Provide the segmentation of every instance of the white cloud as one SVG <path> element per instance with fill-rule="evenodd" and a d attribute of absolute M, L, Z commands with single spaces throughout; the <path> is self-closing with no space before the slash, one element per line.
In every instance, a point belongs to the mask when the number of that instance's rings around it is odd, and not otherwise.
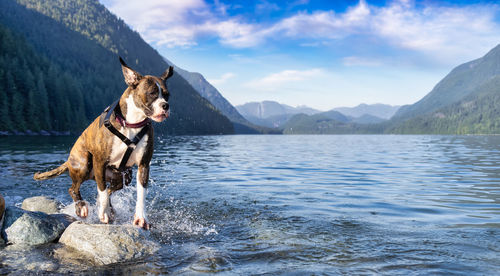
<path fill-rule="evenodd" d="M 378 67 L 383 65 L 383 63 L 381 60 L 368 58 L 354 56 L 350 56 L 348 57 L 344 57 L 342 61 L 345 66 L 354 66 L 373 67 Z"/>
<path fill-rule="evenodd" d="M 371 6 L 362 0 L 355 5 L 340 13 L 331 10 L 327 11 L 302 12 L 269 24 L 253 23 L 241 16 L 228 16 L 226 11 L 231 7 L 218 1 L 212 6 L 201 0 L 148 0 L 136 1 L 104 0 L 108 2 L 107 6 L 140 33 L 150 43 L 172 47 L 180 46 L 189 47 L 197 44 L 198 40 L 203 37 L 217 37 L 220 43 L 228 47 L 241 48 L 257 47 L 271 39 L 291 39 L 298 40 L 299 45 L 314 45 L 315 41 L 339 40 L 351 36 L 369 36 L 382 44 L 386 43 L 392 47 L 414 51 L 445 62 L 457 63 L 455 59 L 465 60 L 475 57 L 496 45 L 500 36 L 500 25 L 495 21 L 500 11 L 500 6 L 493 4 L 481 4 L 462 6 L 440 6 L 430 1 L 422 4 L 418 7 L 410 0 L 396 0 L 383 7 Z M 272 2 L 261 1 L 256 8 L 275 9 Z M 298 4 L 308 3 L 299 0 Z"/>
<path fill-rule="evenodd" d="M 262 13 L 266 13 L 280 10 L 280 8 L 276 3 L 272 3 L 264 0 L 264 1 L 261 0 L 256 6 L 256 12 Z"/>
<path fill-rule="evenodd" d="M 256 26 L 249 24 L 241 23 L 233 19 L 222 21 L 209 21 L 202 25 L 197 27 L 199 33 L 211 34 L 215 34 L 220 38 L 220 42 L 223 44 L 239 48 L 253 47 L 261 43 L 263 38 L 259 36 Z"/>
<path fill-rule="evenodd" d="M 332 11 L 318 11 L 311 13 L 300 13 L 291 17 L 283 19 L 272 27 L 274 36 L 279 34 L 295 39 L 308 38 L 337 40 L 353 35 L 367 36 L 377 39 L 381 43 L 387 43 L 392 46 L 421 53 L 446 62 L 456 63 L 456 57 L 468 56 L 464 59 L 476 57 L 496 45 L 500 36 L 500 25 L 494 20 L 500 11 L 499 5 L 490 5 L 450 6 L 445 7 L 429 4 L 422 8 L 417 8 L 412 1 L 395 1 L 385 7 L 379 7 L 369 6 L 362 0 L 356 6 L 349 8 L 345 13 L 336 13 Z M 309 42 L 301 45 L 316 45 Z"/>
<path fill-rule="evenodd" d="M 292 8 L 298 6 L 305 5 L 309 3 L 309 0 L 296 0 L 289 4 L 288 8 Z"/>
<path fill-rule="evenodd" d="M 271 74 L 261 79 L 260 82 L 264 84 L 273 84 L 294 81 L 302 81 L 310 78 L 314 76 L 316 76 L 322 72 L 321 69 L 312 69 L 310 70 L 285 70 L 278 73 Z"/>
<path fill-rule="evenodd" d="M 273 73 L 266 76 L 262 78 L 254 80 L 250 82 L 244 84 L 244 86 L 255 89 L 261 91 L 278 91 L 286 89 L 291 86 L 296 86 L 297 84 L 306 83 L 311 80 L 318 77 L 324 76 L 324 70 L 317 68 L 306 70 L 284 70 L 277 73 Z"/>
<path fill-rule="evenodd" d="M 394 2 L 390 7 L 377 9 L 375 15 L 371 20 L 374 32 L 379 36 L 386 39 L 390 43 L 399 47 L 420 52 L 445 60 L 452 60 L 463 55 L 477 57 L 479 53 L 483 53 L 497 44 L 500 33 L 499 24 L 495 22 L 495 17 L 498 13 L 500 8 L 496 5 L 459 7 L 450 7 L 428 6 L 420 10 L 416 9 L 406 1 Z"/>
<path fill-rule="evenodd" d="M 222 76 L 216 79 L 210 79 L 207 81 L 213 85 L 218 85 L 226 83 L 227 81 L 228 80 L 235 77 L 236 75 L 233 73 L 229 72 L 222 75 Z"/>
<path fill-rule="evenodd" d="M 170 1 L 156 0 L 128 1 L 114 0 L 100 0 L 104 2 L 109 9 L 123 19 L 128 24 L 142 35 L 146 41 L 161 45 L 168 45 L 172 47 L 179 46 L 189 46 L 196 45 L 196 20 L 200 20 L 203 22 L 210 18 L 210 14 L 207 11 L 209 7 L 203 0 L 168 0 Z"/>
<path fill-rule="evenodd" d="M 367 18 L 369 18 L 371 12 L 370 10 L 364 1 L 360 1 L 358 5 L 350 8 L 344 13 L 338 14 L 333 11 L 317 11 L 311 14 L 302 12 L 278 22 L 272 29 L 277 33 L 281 33 L 286 36 L 296 38 L 302 38 L 307 37 L 336 39 L 341 38 L 350 34 L 359 32 L 367 27 L 368 23 Z"/>

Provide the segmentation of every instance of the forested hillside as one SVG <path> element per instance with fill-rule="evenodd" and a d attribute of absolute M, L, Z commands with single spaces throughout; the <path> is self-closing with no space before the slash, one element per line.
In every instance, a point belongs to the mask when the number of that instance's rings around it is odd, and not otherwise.
<path fill-rule="evenodd" d="M 472 95 L 466 97 L 460 101 L 431 113 L 421 116 L 415 117 L 393 127 L 387 129 L 387 132 L 393 133 L 432 134 L 500 134 L 500 75 L 476 89 Z"/>
<path fill-rule="evenodd" d="M 329 112 L 326 112 L 312 115 L 300 114 L 293 116 L 285 125 L 283 129 L 283 134 L 378 134 L 383 132 L 385 127 L 385 123 L 375 124 L 361 124 L 350 121 L 348 118 L 341 114 L 335 115 L 333 114 L 334 110 Z"/>
<path fill-rule="evenodd" d="M 71 75 L 52 63 L 46 58 L 41 57 L 35 53 L 31 46 L 27 44 L 23 37 L 14 34 L 2 25 L 0 25 L 0 98 L 1 102 L 0 117 L 0 131 L 31 130 L 37 132 L 43 130 L 77 130 L 83 128 L 88 121 L 80 114 L 85 114 L 85 102 L 79 84 Z M 73 94 L 64 93 L 66 90 Z"/>
<path fill-rule="evenodd" d="M 500 134 L 500 46 L 496 46 L 481 58 L 459 65 L 437 84 L 433 90 L 421 100 L 412 105 L 401 108 L 393 118 L 385 131 L 387 133 L 422 134 Z"/>
<path fill-rule="evenodd" d="M 14 86 L 4 85 L 2 92 L 7 102 L 20 108 L 15 115 L 10 108 L 8 112 L 3 111 L 2 116 L 9 117 L 0 129 L 4 131 L 49 130 L 70 130 L 77 134 L 108 105 L 120 96 L 126 87 L 118 60 L 119 55 L 125 59 L 131 67 L 144 74 L 159 75 L 169 66 L 158 53 L 145 42 L 122 21 L 113 15 L 95 0 L 77 0 L 73 1 L 51 0 L 44 1 L 2 0 L 0 4 L 0 22 L 3 26 L 3 33 L 11 37 L 11 43 L 22 45 L 21 50 L 0 53 L 8 65 L 2 66 L 4 78 L 12 78 Z M 167 82 L 171 95 L 172 116 L 164 123 L 154 125 L 158 132 L 173 134 L 207 134 L 234 133 L 231 122 L 202 97 L 177 73 Z M 35 83 L 43 83 L 47 93 L 48 117 L 32 122 L 29 95 L 38 93 L 27 84 L 22 84 L 25 80 L 21 76 L 25 71 L 34 75 Z M 19 46 L 9 46 L 2 43 L 3 47 L 17 48 Z M 37 77 L 42 70 L 42 81 Z M 40 108 L 44 109 L 42 101 Z"/>

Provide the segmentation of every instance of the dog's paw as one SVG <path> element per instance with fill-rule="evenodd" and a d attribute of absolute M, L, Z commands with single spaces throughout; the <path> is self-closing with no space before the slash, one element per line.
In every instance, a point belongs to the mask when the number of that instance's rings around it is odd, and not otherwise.
<path fill-rule="evenodd" d="M 150 228 L 150 224 L 147 223 L 145 218 L 141 217 L 136 216 L 138 215 L 134 215 L 134 219 L 133 224 L 135 226 L 137 226 L 146 230 L 149 230 Z"/>
<path fill-rule="evenodd" d="M 88 207 L 86 202 L 82 200 L 75 202 L 75 211 L 76 215 L 82 218 L 86 218 L 88 216 L 89 212 Z"/>
<path fill-rule="evenodd" d="M 103 212 L 105 213 L 99 214 L 99 218 L 101 222 L 102 223 L 106 224 L 110 223 L 110 217 L 107 213 Z"/>
<path fill-rule="evenodd" d="M 115 216 L 114 210 L 112 207 L 108 207 L 99 210 L 98 215 L 101 222 L 101 223 L 108 224 L 112 223 L 114 220 L 114 214 Z"/>

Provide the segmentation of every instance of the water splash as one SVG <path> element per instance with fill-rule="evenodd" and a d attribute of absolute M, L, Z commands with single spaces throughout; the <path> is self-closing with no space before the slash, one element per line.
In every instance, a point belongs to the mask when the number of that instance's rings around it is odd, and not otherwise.
<path fill-rule="evenodd" d="M 160 185 L 151 179 L 151 184 L 148 189 L 148 193 L 146 199 L 146 218 L 152 226 L 151 231 L 153 236 L 161 243 L 168 244 L 175 242 L 184 242 L 198 236 L 210 236 L 218 234 L 217 228 L 215 224 L 207 222 L 199 216 L 193 206 L 168 194 L 168 188 L 173 186 Z M 136 195 L 137 190 L 135 185 L 129 185 L 111 195 L 110 200 L 112 206 L 114 210 L 114 219 L 113 224 L 118 225 L 123 225 L 132 224 L 135 211 Z M 74 203 L 69 204 L 60 211 L 86 223 L 97 224 L 101 223 L 98 217 L 98 207 L 97 203 L 91 203 L 87 202 L 89 209 L 89 213 L 88 217 L 84 219 L 77 216 L 76 217 Z"/>

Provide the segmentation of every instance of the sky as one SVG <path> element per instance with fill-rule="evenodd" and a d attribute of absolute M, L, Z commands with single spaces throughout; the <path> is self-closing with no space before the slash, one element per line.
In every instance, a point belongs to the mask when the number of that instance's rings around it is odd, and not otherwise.
<path fill-rule="evenodd" d="M 393 105 L 412 104 L 430 92 L 435 85 L 455 67 L 465 62 L 479 58 L 500 43 L 500 3 L 496 1 L 465 0 L 461 1 L 399 0 L 367 0 L 345 1 L 295 0 L 283 1 L 261 0 L 143 0 L 139 1 L 121 0 L 100 0 L 110 11 L 122 19 L 158 52 L 176 65 L 188 71 L 201 73 L 233 106 L 255 101 L 271 100 L 294 106 L 304 105 L 325 111 L 337 107 L 381 103 Z"/>

